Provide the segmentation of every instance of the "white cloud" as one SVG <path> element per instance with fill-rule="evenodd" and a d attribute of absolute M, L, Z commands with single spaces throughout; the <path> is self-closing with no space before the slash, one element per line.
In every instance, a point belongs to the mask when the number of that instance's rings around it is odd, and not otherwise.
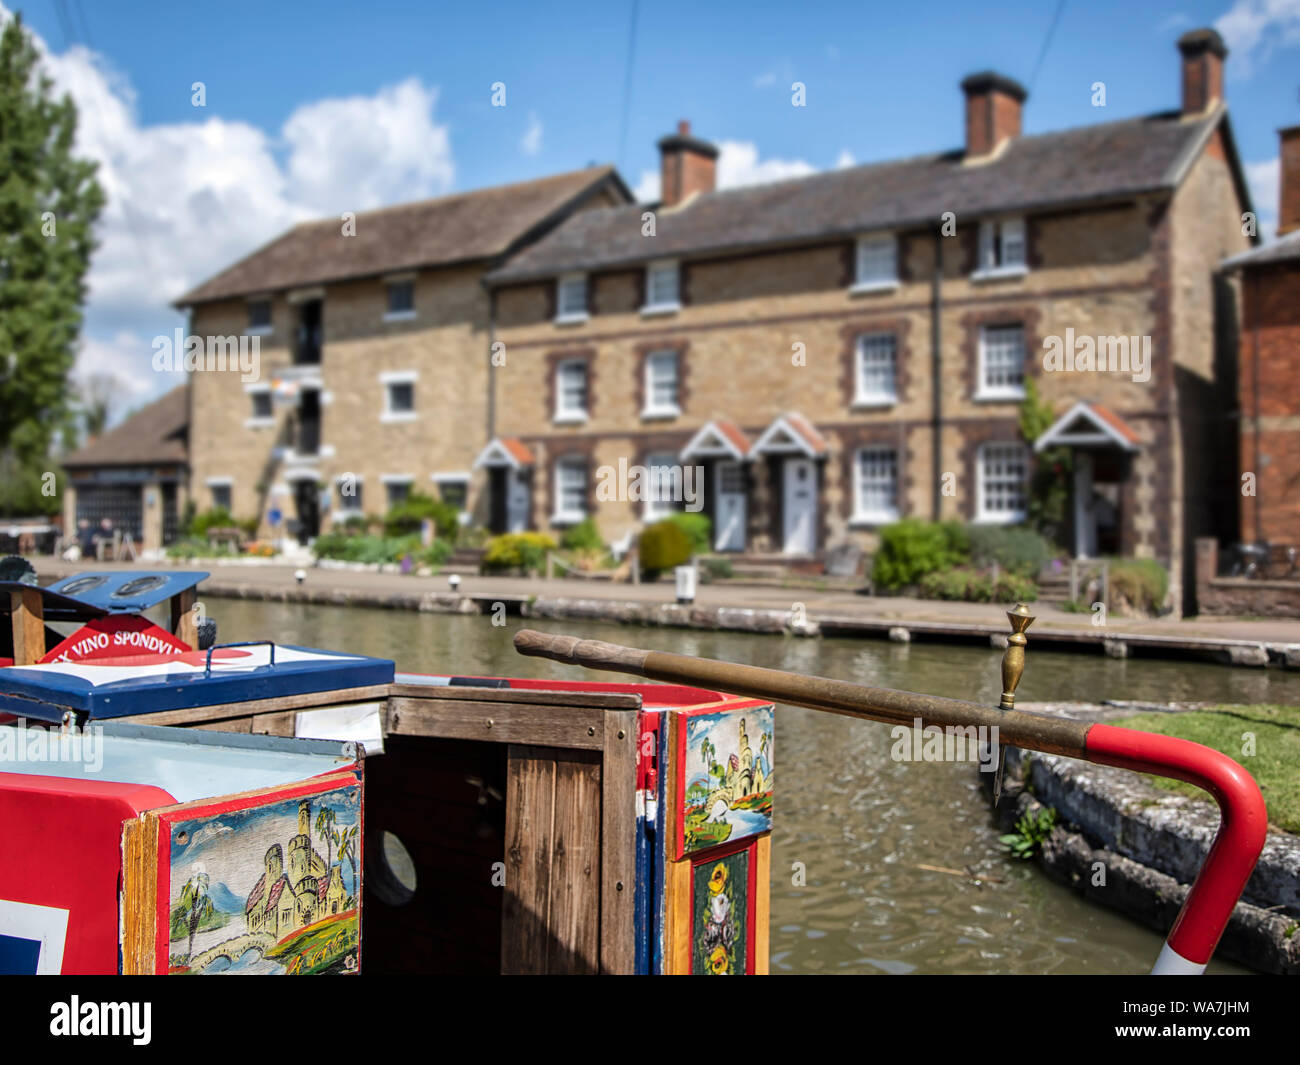
<path fill-rule="evenodd" d="M 375 95 L 323 100 L 300 107 L 287 119 L 282 133 L 289 146 L 288 178 L 290 195 L 319 213 L 357 211 L 395 202 L 409 201 L 448 191 L 455 179 L 448 130 L 433 120 L 438 90 L 423 85 L 418 78 L 410 78 L 381 90 Z"/>
<path fill-rule="evenodd" d="M 850 168 L 856 165 L 856 160 L 852 152 L 847 149 L 842 149 L 837 159 L 835 165 L 836 169 Z"/>
<path fill-rule="evenodd" d="M 413 77 L 367 96 L 320 100 L 297 107 L 275 137 L 249 123 L 224 119 L 212 112 L 217 103 L 209 90 L 206 108 L 195 108 L 192 120 L 159 125 L 141 125 L 132 84 L 103 57 L 78 44 L 57 55 L 33 33 L 57 93 L 69 92 L 78 107 L 77 152 L 99 163 L 98 178 L 108 199 L 97 228 L 98 245 L 88 274 L 89 300 L 77 373 L 116 372 L 133 398 L 148 399 L 176 383 L 151 371 L 151 337 L 171 331 L 181 320 L 168 303 L 186 290 L 304 219 L 416 199 L 449 191 L 456 176 L 448 130 L 434 118 L 438 90 Z M 0 26 L 12 17 L 0 3 Z"/>
<path fill-rule="evenodd" d="M 1269 160 L 1245 163 L 1245 171 L 1253 205 L 1260 218 L 1260 235 L 1267 240 L 1271 240 L 1275 234 L 1280 191 L 1280 158 Z"/>
<path fill-rule="evenodd" d="M 791 160 L 772 158 L 760 161 L 757 146 L 752 142 L 723 141 L 718 144 L 717 182 L 719 188 L 728 188 L 773 182 L 814 173 L 817 168 L 802 160 Z"/>
<path fill-rule="evenodd" d="M 1245 75 L 1249 75 L 1255 62 L 1265 62 L 1275 48 L 1300 43 L 1300 0 L 1237 0 L 1230 10 L 1214 22 L 1214 26 L 1224 38 L 1235 61 L 1230 67 Z"/>
<path fill-rule="evenodd" d="M 520 151 L 527 156 L 535 156 L 539 154 L 542 148 L 543 126 L 538 116 L 530 111 L 529 124 L 525 133 L 520 142 Z"/>

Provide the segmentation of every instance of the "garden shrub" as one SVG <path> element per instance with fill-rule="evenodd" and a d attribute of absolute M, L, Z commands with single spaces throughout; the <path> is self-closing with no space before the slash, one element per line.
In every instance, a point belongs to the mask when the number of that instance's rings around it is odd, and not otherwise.
<path fill-rule="evenodd" d="M 640 563 L 644 573 L 651 579 L 660 573 L 688 562 L 692 555 L 691 541 L 680 525 L 669 518 L 651 525 L 642 532 L 639 544 Z"/>
<path fill-rule="evenodd" d="M 210 529 L 221 528 L 240 527 L 226 507 L 216 507 L 197 513 L 190 522 L 189 529 L 189 535 L 196 539 L 205 539 Z"/>
<path fill-rule="evenodd" d="M 966 529 L 958 522 L 931 522 L 916 518 L 907 518 L 883 528 L 880 534 L 880 545 L 873 560 L 872 581 L 879 590 L 894 591 L 916 584 L 927 574 L 950 568 L 968 561 L 970 546 Z"/>
<path fill-rule="evenodd" d="M 988 568 L 995 564 L 1001 569 L 1026 577 L 1035 577 L 1054 555 L 1052 544 L 1036 531 L 1022 526 L 971 523 L 966 528 L 970 549 L 970 560 L 977 568 Z"/>
<path fill-rule="evenodd" d="M 544 567 L 546 552 L 556 550 L 557 544 L 549 535 L 538 532 L 505 533 L 490 539 L 487 543 L 481 566 L 484 572 L 499 572 L 515 570 L 538 571 Z"/>
<path fill-rule="evenodd" d="M 1168 573 L 1164 566 L 1152 559 L 1115 559 L 1109 563 L 1109 608 L 1121 607 L 1123 600 L 1137 610 L 1153 615 L 1163 609 L 1168 588 Z"/>
<path fill-rule="evenodd" d="M 929 573 L 921 579 L 919 590 L 921 597 L 951 601 L 1011 603 L 1034 601 L 1037 597 L 1037 588 L 1032 579 L 1003 571 L 995 581 L 990 574 L 965 567 L 955 567 Z"/>
<path fill-rule="evenodd" d="M 691 545 L 692 554 L 707 552 L 711 544 L 711 522 L 709 516 L 701 512 L 691 512 L 681 511 L 670 515 L 667 520 L 677 525 L 687 537 Z"/>
<path fill-rule="evenodd" d="M 424 519 L 432 519 L 438 537 L 451 541 L 455 540 L 459 527 L 459 510 L 450 504 L 418 491 L 411 491 L 404 500 L 390 508 L 384 516 L 384 531 L 389 536 L 401 536 L 419 533 Z"/>
<path fill-rule="evenodd" d="M 593 517 L 587 517 L 580 522 L 569 527 L 562 536 L 560 543 L 565 550 L 574 551 L 580 551 L 603 550 L 605 545 Z"/>

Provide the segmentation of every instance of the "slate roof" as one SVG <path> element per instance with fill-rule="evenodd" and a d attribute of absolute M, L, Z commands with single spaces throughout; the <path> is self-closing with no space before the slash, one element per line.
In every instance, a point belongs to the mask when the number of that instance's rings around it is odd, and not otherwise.
<path fill-rule="evenodd" d="M 359 213 L 354 236 L 342 237 L 340 220 L 334 217 L 300 224 L 181 296 L 174 305 L 181 307 L 216 300 L 407 270 L 490 258 L 506 253 L 516 242 L 601 183 L 611 179 L 618 191 L 632 199 L 612 166 L 595 166 L 535 180 L 499 186 Z"/>
<path fill-rule="evenodd" d="M 849 236 L 874 229 L 914 227 L 936 223 L 942 211 L 954 211 L 959 219 L 1005 211 L 1025 211 L 1089 201 L 1117 200 L 1177 186 L 1220 120 L 1236 164 L 1225 108 L 1219 106 L 1200 119 L 1184 119 L 1178 111 L 1014 139 L 987 162 L 965 164 L 961 150 L 834 170 L 781 182 L 702 194 L 675 208 L 658 210 L 654 241 L 642 236 L 642 204 L 580 212 L 488 275 L 490 283 L 508 283 L 549 276 L 568 270 L 613 268 L 665 257 L 688 256 Z"/>
<path fill-rule="evenodd" d="M 1242 267 L 1271 264 L 1289 261 L 1300 260 L 1300 229 L 1282 237 L 1270 244 L 1265 245 L 1225 260 L 1221 265 L 1225 270 L 1234 270 Z"/>
<path fill-rule="evenodd" d="M 64 458 L 61 464 L 67 468 L 188 463 L 189 385 L 180 385 L 145 407 L 120 424 Z"/>

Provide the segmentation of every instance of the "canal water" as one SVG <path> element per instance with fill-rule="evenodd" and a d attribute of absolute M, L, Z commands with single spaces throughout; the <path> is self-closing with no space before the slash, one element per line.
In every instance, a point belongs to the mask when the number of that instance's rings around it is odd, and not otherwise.
<path fill-rule="evenodd" d="M 890 727 L 783 705 L 777 716 L 775 829 L 773 834 L 771 956 L 774 973 L 1141 973 L 1150 969 L 1162 937 L 1051 882 L 1032 865 L 1004 856 L 973 764 L 892 761 Z M 404 671 L 579 678 L 592 673 L 515 653 L 510 641 L 521 619 L 495 627 L 487 617 L 211 599 L 207 609 L 219 621 L 221 642 L 263 639 L 393 658 Z M 628 627 L 603 622 L 526 622 L 528 626 L 585 637 L 997 704 L 1000 693 L 999 652 L 989 648 L 837 638 L 812 639 Z M 1033 648 L 1032 629 L 1026 671 L 1018 693 L 1022 700 L 1125 699 L 1300 703 L 1300 674 L 1044 651 Z M 921 866 L 974 870 L 999 882 L 982 884 Z M 1210 971 L 1243 972 L 1235 964 L 1215 962 Z"/>

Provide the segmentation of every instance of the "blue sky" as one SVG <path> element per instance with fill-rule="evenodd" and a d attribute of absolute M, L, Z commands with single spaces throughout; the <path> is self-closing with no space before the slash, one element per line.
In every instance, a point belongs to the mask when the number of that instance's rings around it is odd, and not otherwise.
<path fill-rule="evenodd" d="M 1300 123 L 1300 0 L 1231 0 L 1227 2 L 1066 0 L 1046 54 L 1038 65 L 1057 0 L 1004 3 L 642 3 L 637 18 L 627 126 L 622 128 L 632 3 L 570 4 L 253 3 L 187 4 L 52 0 L 0 1 L 21 15 L 44 43 L 55 78 L 83 106 L 83 149 L 100 159 L 111 200 L 91 278 L 92 295 L 80 372 L 106 371 L 122 378 L 126 406 L 157 394 L 169 384 L 147 370 L 151 338 L 181 323 L 166 301 L 300 219 L 547 174 L 596 162 L 616 162 L 630 186 L 652 196 L 657 173 L 656 139 L 682 118 L 723 147 L 719 182 L 735 184 L 959 146 L 962 138 L 961 76 L 992 67 L 1029 85 L 1024 131 L 1031 133 L 1173 108 L 1179 100 L 1177 35 L 1194 26 L 1216 25 L 1229 41 L 1227 96 L 1240 146 L 1266 226 L 1276 210 L 1277 127 Z M 807 107 L 790 106 L 791 82 L 807 85 Z M 505 82 L 507 107 L 491 107 L 491 85 Z M 1091 106 L 1095 81 L 1106 83 L 1107 107 Z M 206 107 L 192 106 L 191 85 L 205 83 Z"/>

